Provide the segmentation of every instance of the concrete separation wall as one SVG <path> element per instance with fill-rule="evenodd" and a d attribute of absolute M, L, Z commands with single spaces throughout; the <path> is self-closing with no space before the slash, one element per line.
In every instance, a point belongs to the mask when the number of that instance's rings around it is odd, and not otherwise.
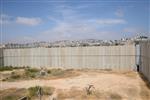
<path fill-rule="evenodd" d="M 142 72 L 146 78 L 150 81 L 150 41 L 144 41 L 146 42 L 142 42 L 140 43 L 141 53 L 141 60 L 140 65 L 141 63 L 140 68 L 140 72 Z"/>
<path fill-rule="evenodd" d="M 93 68 L 106 69 L 125 70 L 133 70 L 135 66 L 135 46 L 133 45 L 126 45 L 122 46 L 103 46 L 83 47 L 70 47 L 46 48 L 35 48 L 15 49 L 4 49 L 3 53 L 4 57 L 4 66 L 23 66 L 42 67 L 56 67 L 75 68 Z"/>
<path fill-rule="evenodd" d="M 3 58 L 3 50 L 4 49 L 0 48 L 0 66 L 3 66 L 4 61 Z"/>

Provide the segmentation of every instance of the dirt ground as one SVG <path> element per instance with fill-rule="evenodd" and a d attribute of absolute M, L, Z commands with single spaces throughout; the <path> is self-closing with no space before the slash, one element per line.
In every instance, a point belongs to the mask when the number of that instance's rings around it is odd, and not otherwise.
<path fill-rule="evenodd" d="M 55 89 L 55 91 L 52 96 L 54 96 L 60 100 L 150 100 L 150 89 L 148 83 L 143 80 L 144 79 L 140 77 L 142 76 L 136 72 L 116 72 L 110 71 L 92 70 L 77 70 L 76 72 L 80 73 L 80 75 L 72 77 L 52 79 L 45 79 L 39 80 L 41 79 L 31 80 L 24 80 L 12 82 L 5 82 L 1 81 L 1 86 L 0 90 L 3 91 L 4 91 L 7 89 L 14 88 L 16 89 L 27 88 L 35 86 L 47 86 L 54 87 Z M 89 85 L 93 85 L 94 87 L 94 89 L 92 91 L 92 95 L 88 95 L 87 96 L 85 88 Z M 50 100 L 49 97 L 45 97 L 44 100 Z M 1 97 L 3 93 L 4 92 L 0 92 Z"/>

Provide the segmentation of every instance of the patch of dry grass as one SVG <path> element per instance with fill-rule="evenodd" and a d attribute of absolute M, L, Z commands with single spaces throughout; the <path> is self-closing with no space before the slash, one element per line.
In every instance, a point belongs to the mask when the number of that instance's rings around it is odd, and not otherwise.
<path fill-rule="evenodd" d="M 80 72 L 76 70 L 70 69 L 51 69 L 47 71 L 49 72 L 48 76 L 43 78 L 44 79 L 54 79 L 67 78 L 75 77 L 80 75 Z"/>
<path fill-rule="evenodd" d="M 110 100 L 122 100 L 122 98 L 119 94 L 113 93 L 111 94 L 110 94 L 109 98 L 110 96 Z"/>
<path fill-rule="evenodd" d="M 72 69 L 59 69 L 61 68 L 54 69 L 50 69 L 46 70 L 47 72 L 47 74 L 43 76 L 41 75 L 40 74 L 40 69 L 34 68 L 28 68 L 24 69 L 24 70 L 20 72 L 19 70 L 17 71 L 13 71 L 10 73 L 6 75 L 8 76 L 3 77 L 2 81 L 14 81 L 23 80 L 38 79 L 57 79 L 62 78 L 73 77 L 78 76 L 81 74 L 77 71 Z"/>
<path fill-rule="evenodd" d="M 93 93 L 89 95 L 88 96 L 85 90 L 81 90 L 73 88 L 72 89 L 68 91 L 62 90 L 60 90 L 56 93 L 58 93 L 58 100 L 72 99 L 75 100 L 101 100 L 103 97 L 104 99 L 104 97 L 103 93 L 101 93 L 97 90 L 93 91 Z"/>
<path fill-rule="evenodd" d="M 26 89 L 19 89 L 11 88 L 13 89 L 8 89 L 0 91 L 0 96 L 1 100 L 16 100 L 26 95 L 27 93 Z"/>
<path fill-rule="evenodd" d="M 47 73 L 49 73 L 44 76 L 32 78 L 35 79 L 45 79 L 47 80 L 42 80 L 43 83 L 39 83 L 40 86 L 43 86 L 43 84 L 48 87 L 42 87 L 45 95 L 41 97 L 45 100 L 50 96 L 54 94 L 56 93 L 57 95 L 57 99 L 60 100 L 124 100 L 122 99 L 129 100 L 139 100 L 137 99 L 144 100 L 150 100 L 150 92 L 149 83 L 143 78 L 141 79 L 140 75 L 136 72 L 128 71 L 130 72 L 119 72 L 100 70 L 88 70 L 62 69 L 47 69 Z M 91 94 L 87 94 L 86 90 L 84 88 L 85 84 L 93 84 L 95 88 Z M 0 93 L 1 95 L 2 93 L 6 98 L 7 96 L 6 100 L 11 100 L 12 96 L 11 95 L 17 96 L 18 95 L 11 93 L 14 91 L 10 90 L 10 93 L 8 90 L 8 95 L 4 94 L 5 92 L 3 94 L 1 90 Z M 37 99 L 36 94 L 37 96 L 37 89 L 31 89 L 31 92 L 35 92 L 34 93 L 36 95 L 31 96 L 31 98 L 33 100 Z M 19 74 L 20 75 L 24 75 L 24 73 L 22 72 L 14 72 L 13 75 Z M 58 79 L 60 78 L 70 78 L 69 81 L 66 79 L 57 80 L 57 81 L 50 79 Z M 55 91 L 50 87 L 49 89 L 49 85 L 55 87 L 57 91 L 53 92 Z M 38 72 L 40 71 L 38 71 L 30 70 L 31 73 Z M 76 77 L 74 76 L 79 76 L 77 75 L 81 75 L 81 77 Z M 23 79 L 22 76 L 21 78 L 15 80 Z M 36 88 L 34 86 L 34 84 L 32 88 Z M 6 83 L 10 83 L 8 82 L 3 82 Z M 22 83 L 21 84 L 16 86 L 20 86 Z M 25 90 L 28 91 L 29 93 L 29 90 Z M 18 83 L 17 81 L 16 84 Z M 33 82 L 29 83 L 30 84 Z M 21 87 L 24 88 L 26 87 Z M 31 95 L 26 95 L 29 96 Z"/>
<path fill-rule="evenodd" d="M 0 92 L 0 100 L 17 100 L 25 96 L 26 97 L 27 97 L 32 100 L 37 100 L 38 94 L 37 95 L 38 90 L 38 86 L 34 86 L 36 87 L 31 87 L 28 89 L 23 88 L 19 89 L 13 88 L 2 90 Z M 56 88 L 50 87 L 41 87 L 42 89 L 42 93 L 43 97 L 47 97 L 53 94 L 53 93 L 55 89 Z"/>
<path fill-rule="evenodd" d="M 121 95 L 120 95 L 116 93 L 112 93 L 105 91 L 106 92 L 102 91 L 104 92 L 101 91 L 101 92 L 97 90 L 94 91 L 91 95 L 87 95 L 85 91 L 84 90 L 72 89 L 70 91 L 66 91 L 60 90 L 58 92 L 58 100 L 122 100 L 122 99 Z"/>
<path fill-rule="evenodd" d="M 45 87 L 36 86 L 34 87 L 32 87 L 28 88 L 28 95 L 31 99 L 31 97 L 36 97 L 38 94 L 39 88 L 41 88 L 41 91 L 42 95 L 50 95 L 48 96 L 52 95 L 55 89 L 53 87 L 49 87 L 43 86 Z"/>

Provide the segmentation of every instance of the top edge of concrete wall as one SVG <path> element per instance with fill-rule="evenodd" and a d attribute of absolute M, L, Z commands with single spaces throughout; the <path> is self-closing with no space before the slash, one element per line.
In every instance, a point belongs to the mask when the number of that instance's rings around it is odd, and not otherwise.
<path fill-rule="evenodd" d="M 101 46 L 73 46 L 75 47 L 68 46 L 62 47 L 64 46 L 60 47 L 62 46 L 58 47 L 30 47 L 26 48 L 28 47 L 22 48 L 0 48 L 1 49 L 30 49 L 37 48 L 35 49 L 40 48 L 85 48 L 89 47 L 87 48 L 94 47 L 119 47 L 128 46 L 132 46 L 136 44 L 134 42 L 133 44 L 119 45 L 115 45 Z"/>

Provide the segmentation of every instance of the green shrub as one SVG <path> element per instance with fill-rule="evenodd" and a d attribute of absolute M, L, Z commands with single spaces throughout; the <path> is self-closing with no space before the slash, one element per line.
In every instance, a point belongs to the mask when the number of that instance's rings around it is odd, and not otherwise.
<path fill-rule="evenodd" d="M 11 96 L 7 96 L 6 95 L 5 100 L 15 100 L 17 98 L 12 96 Z"/>
<path fill-rule="evenodd" d="M 35 78 L 37 76 L 34 74 L 30 74 L 31 79 L 32 78 Z"/>
<path fill-rule="evenodd" d="M 21 100 L 19 99 L 27 95 L 27 90 L 23 88 L 17 89 L 12 88 L 10 89 L 6 89 L 1 91 L 0 100 Z"/>
<path fill-rule="evenodd" d="M 0 66 L 0 71 L 12 71 L 14 69 L 22 69 L 22 67 L 18 67 L 8 66 Z"/>
<path fill-rule="evenodd" d="M 50 74 L 51 74 L 51 70 L 48 70 L 47 73 Z"/>
<path fill-rule="evenodd" d="M 38 75 L 39 70 L 34 68 L 29 68 L 25 69 L 25 76 L 33 78 L 37 77 L 36 76 L 37 73 Z"/>
<path fill-rule="evenodd" d="M 51 75 L 55 76 L 59 76 L 64 74 L 66 72 L 64 70 L 60 69 L 51 69 Z"/>
<path fill-rule="evenodd" d="M 36 87 L 32 87 L 28 88 L 28 93 L 29 97 L 37 96 L 38 94 L 39 87 L 40 89 L 41 87 L 42 95 L 52 95 L 54 90 L 54 88 L 52 87 L 46 87 L 34 86 Z"/>
<path fill-rule="evenodd" d="M 18 79 L 22 76 L 15 74 L 13 75 L 11 75 L 10 78 L 13 79 Z"/>
<path fill-rule="evenodd" d="M 4 81 L 8 80 L 8 78 L 7 78 L 3 79 L 1 80 Z"/>
<path fill-rule="evenodd" d="M 39 72 L 39 69 L 33 68 L 28 68 L 25 70 L 32 73 Z"/>
<path fill-rule="evenodd" d="M 13 67 L 11 66 L 1 66 L 0 69 L 0 71 L 9 71 L 13 70 Z"/>
<path fill-rule="evenodd" d="M 28 88 L 29 95 L 30 97 L 37 96 L 38 89 L 41 87 L 37 86 L 34 86 L 36 87 L 32 87 Z"/>

